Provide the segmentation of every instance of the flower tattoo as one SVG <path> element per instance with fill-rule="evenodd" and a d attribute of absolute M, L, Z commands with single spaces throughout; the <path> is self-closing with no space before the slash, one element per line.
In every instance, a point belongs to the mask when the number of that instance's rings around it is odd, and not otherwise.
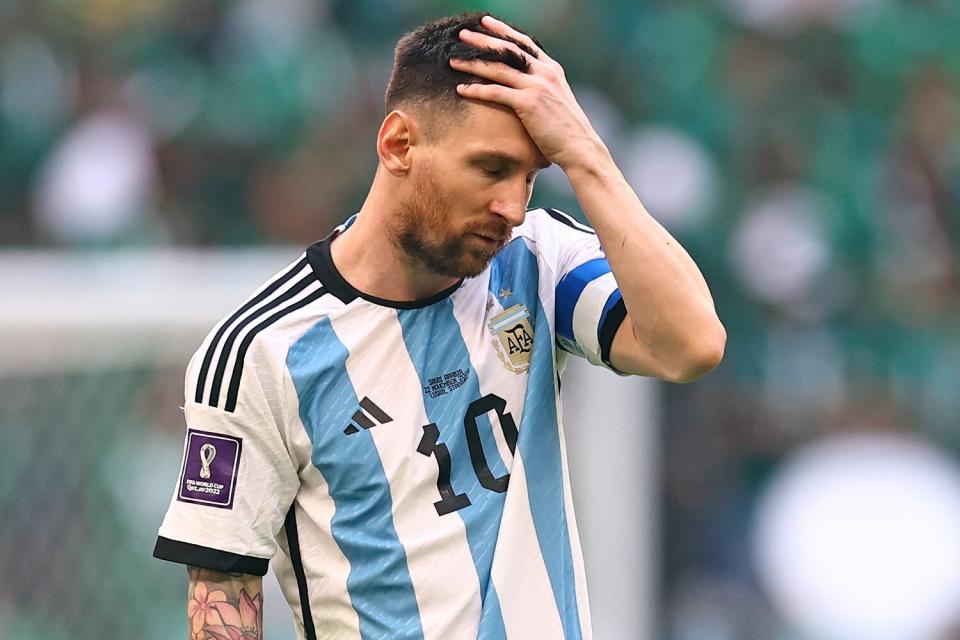
<path fill-rule="evenodd" d="M 217 580 L 205 580 L 200 577 L 202 571 L 194 569 L 187 610 L 190 629 L 190 640 L 262 640 L 262 593 L 256 592 L 252 597 L 240 579 L 232 579 L 224 574 L 213 574 Z"/>

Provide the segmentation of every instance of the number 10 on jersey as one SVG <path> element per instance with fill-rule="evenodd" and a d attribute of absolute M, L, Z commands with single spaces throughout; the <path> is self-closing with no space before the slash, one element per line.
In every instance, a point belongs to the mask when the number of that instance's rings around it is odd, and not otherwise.
<path fill-rule="evenodd" d="M 495 492 L 502 493 L 507 490 L 510 473 L 495 477 L 489 467 L 482 445 L 477 418 L 491 411 L 496 411 L 503 435 L 511 454 L 515 454 L 518 431 L 512 414 L 506 410 L 506 400 L 494 394 L 488 394 L 470 403 L 464 418 L 464 430 L 473 467 L 479 482 L 485 489 Z M 437 461 L 439 468 L 437 487 L 441 497 L 434 505 L 439 515 L 442 516 L 469 506 L 472 502 L 465 493 L 457 494 L 451 484 L 451 458 L 446 444 L 439 442 L 439 429 L 434 422 L 423 426 L 424 433 L 417 448 L 418 452 L 428 457 L 433 456 Z"/>

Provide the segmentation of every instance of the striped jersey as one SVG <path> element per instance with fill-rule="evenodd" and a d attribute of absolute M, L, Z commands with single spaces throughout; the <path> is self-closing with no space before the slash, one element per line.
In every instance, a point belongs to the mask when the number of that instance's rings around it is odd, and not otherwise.
<path fill-rule="evenodd" d="M 533 209 L 481 275 L 463 280 L 430 298 L 412 302 L 391 302 L 357 291 L 341 276 L 331 258 L 330 242 L 350 229 L 348 220 L 269 281 L 211 331 L 189 363 L 185 387 L 186 440 L 180 476 L 155 547 L 155 557 L 224 572 L 264 575 L 270 562 L 294 614 L 300 639 L 579 639 L 592 637 L 582 555 L 573 511 L 560 410 L 559 375 L 570 352 L 608 369 L 611 342 L 626 313 L 621 296 L 594 230 L 553 209 Z"/>

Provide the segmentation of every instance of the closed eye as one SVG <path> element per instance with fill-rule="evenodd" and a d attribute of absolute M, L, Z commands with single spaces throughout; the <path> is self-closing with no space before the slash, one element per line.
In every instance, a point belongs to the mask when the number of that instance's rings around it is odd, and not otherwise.
<path fill-rule="evenodd" d="M 483 171 L 485 175 L 489 177 L 498 179 L 502 178 L 506 176 L 507 172 L 503 169 L 492 170 L 484 168 Z"/>

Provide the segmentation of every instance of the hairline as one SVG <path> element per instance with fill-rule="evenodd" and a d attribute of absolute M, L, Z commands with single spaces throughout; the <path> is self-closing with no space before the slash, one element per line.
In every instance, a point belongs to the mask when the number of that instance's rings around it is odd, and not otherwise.
<path fill-rule="evenodd" d="M 469 104 L 465 99 L 454 107 L 447 105 L 439 108 L 434 104 L 421 100 L 406 100 L 401 102 L 393 109 L 402 111 L 418 119 L 417 125 L 427 144 L 440 143 L 455 124 L 449 120 L 456 114 L 467 114 L 469 110 Z M 470 150 L 469 155 L 474 156 L 482 156 L 508 164 L 523 167 L 529 166 L 528 162 L 513 154 L 488 145 L 482 148 Z M 554 164 L 544 157 L 545 163 L 534 162 L 529 165 L 534 171 L 541 171 L 550 167 Z M 422 115 L 425 119 L 419 119 Z"/>
<path fill-rule="evenodd" d="M 416 119 L 421 133 L 429 142 L 436 142 L 443 138 L 454 124 L 453 119 L 458 115 L 465 115 L 468 111 L 466 102 L 451 103 L 445 100 L 433 100 L 420 98 L 400 100 L 388 108 L 388 113 L 395 111 L 402 111 L 411 115 Z"/>
<path fill-rule="evenodd" d="M 412 110 L 422 106 L 424 110 L 437 115 L 436 120 L 446 120 L 450 116 L 464 111 L 467 100 L 458 94 L 452 84 L 438 84 L 431 91 L 410 93 L 402 89 L 398 91 L 395 84 L 401 59 L 412 49 L 419 35 L 440 23 L 460 21 L 460 28 L 470 28 L 487 34 L 504 42 L 513 44 L 523 52 L 518 59 L 516 53 L 507 48 L 500 50 L 474 46 L 458 41 L 460 46 L 472 50 L 486 50 L 488 55 L 480 55 L 477 59 L 503 63 L 526 73 L 530 72 L 530 62 L 524 55 L 536 58 L 537 54 L 535 47 L 543 48 L 535 36 L 530 36 L 536 47 L 531 46 L 521 40 L 508 35 L 491 32 L 479 23 L 485 15 L 495 17 L 489 10 L 450 16 L 428 22 L 405 34 L 398 40 L 394 50 L 394 65 L 390 75 L 385 96 L 386 115 L 395 109 L 408 108 Z M 440 63 L 462 83 L 489 83 L 483 78 L 466 72 L 454 72 L 448 67 L 449 59 Z M 477 18 L 477 24 L 468 24 L 472 18 Z M 495 55 L 491 58 L 488 54 L 498 54 L 504 58 Z M 403 97 L 393 97 L 399 92 Z M 468 55 L 468 59 L 474 59 L 474 55 Z"/>

